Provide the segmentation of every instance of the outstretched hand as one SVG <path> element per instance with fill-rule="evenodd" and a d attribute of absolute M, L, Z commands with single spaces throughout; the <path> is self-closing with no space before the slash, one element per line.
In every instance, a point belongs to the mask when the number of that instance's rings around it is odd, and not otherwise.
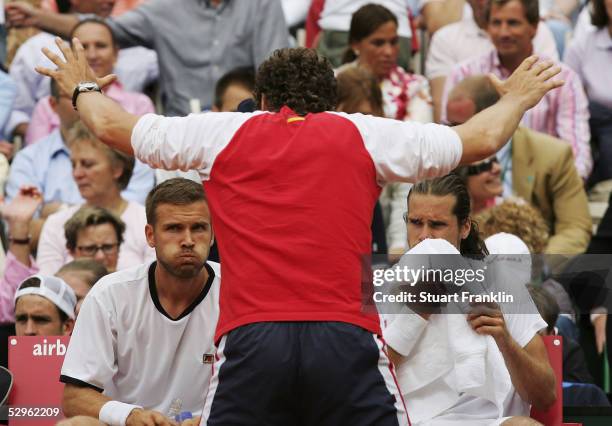
<path fill-rule="evenodd" d="M 3 216 L 9 223 L 18 222 L 29 223 L 34 215 L 36 211 L 43 202 L 43 198 L 38 188 L 34 186 L 28 185 L 20 188 L 19 192 L 10 203 L 1 206 L 0 210 Z"/>
<path fill-rule="evenodd" d="M 113 74 L 98 78 L 88 63 L 84 53 L 84 49 L 80 41 L 76 38 L 73 39 L 72 48 L 61 38 L 58 37 L 54 40 L 62 53 L 63 59 L 48 49 L 43 47 L 42 52 L 57 66 L 56 70 L 38 66 L 35 70 L 41 74 L 55 79 L 59 86 L 60 90 L 68 94 L 72 94 L 77 85 L 82 82 L 95 82 L 102 88 L 112 83 L 117 77 Z"/>
<path fill-rule="evenodd" d="M 16 2 L 11 2 L 5 5 L 5 17 L 8 26 L 12 28 L 19 28 L 23 27 L 36 26 L 37 22 L 37 14 L 39 10 L 27 2 L 21 1 L 14 1 Z"/>
<path fill-rule="evenodd" d="M 500 96 L 513 96 L 519 100 L 526 110 L 531 108 L 537 104 L 544 96 L 548 92 L 563 85 L 565 81 L 553 79 L 561 70 L 560 66 L 555 66 L 553 62 L 549 61 L 538 61 L 538 56 L 530 56 L 524 60 L 508 79 L 502 81 L 492 74 L 488 75 L 490 79 Z"/>

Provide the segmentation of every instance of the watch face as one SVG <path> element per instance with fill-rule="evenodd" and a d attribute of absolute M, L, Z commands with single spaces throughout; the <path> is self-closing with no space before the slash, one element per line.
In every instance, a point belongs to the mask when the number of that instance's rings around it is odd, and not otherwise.
<path fill-rule="evenodd" d="M 99 90 L 98 86 L 96 83 L 92 82 L 84 82 L 79 84 L 79 91 L 90 91 Z"/>

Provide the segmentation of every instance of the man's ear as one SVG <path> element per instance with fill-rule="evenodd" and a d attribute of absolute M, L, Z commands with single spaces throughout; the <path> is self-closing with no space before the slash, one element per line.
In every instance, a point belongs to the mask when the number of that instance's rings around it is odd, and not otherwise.
<path fill-rule="evenodd" d="M 57 101 L 53 96 L 49 96 L 49 103 L 53 111 L 57 114 Z"/>
<path fill-rule="evenodd" d="M 72 332 L 74 328 L 75 322 L 76 321 L 70 318 L 64 322 L 62 326 L 63 330 L 63 335 L 71 335 Z"/>
<path fill-rule="evenodd" d="M 145 234 L 147 242 L 150 247 L 155 248 L 155 242 L 153 225 L 149 224 L 145 224 Z"/>
<path fill-rule="evenodd" d="M 467 218 L 461 226 L 460 233 L 461 237 L 461 241 L 467 238 L 471 230 L 472 222 L 470 218 Z"/>
<path fill-rule="evenodd" d="M 210 242 L 209 247 L 212 247 L 214 244 L 215 240 L 214 233 L 211 233 L 211 238 Z"/>

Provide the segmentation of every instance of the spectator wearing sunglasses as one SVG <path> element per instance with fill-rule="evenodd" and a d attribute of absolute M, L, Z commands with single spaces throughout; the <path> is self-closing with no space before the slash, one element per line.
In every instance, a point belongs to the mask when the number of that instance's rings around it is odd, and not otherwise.
<path fill-rule="evenodd" d="M 582 181 L 576 170 L 571 148 L 558 139 L 519 126 L 509 142 L 498 152 L 496 157 L 482 162 L 457 169 L 458 174 L 464 177 L 475 205 L 488 190 L 493 197 L 500 194 L 505 198 L 513 196 L 522 198 L 540 211 L 549 229 L 550 238 L 543 252 L 550 254 L 577 254 L 585 252 L 591 237 L 592 223 L 588 209 L 588 204 Z M 499 95 L 486 76 L 475 76 L 467 78 L 456 85 L 450 93 L 446 111 L 449 122 L 456 125 L 465 122 L 473 115 L 491 106 L 498 100 Z M 494 188 L 498 193 L 493 196 Z"/>
<path fill-rule="evenodd" d="M 472 213 L 476 214 L 495 205 L 497 200 L 502 195 L 503 191 L 501 176 L 502 170 L 496 155 L 481 162 L 470 165 L 459 167 L 456 171 L 465 183 L 471 198 L 472 204 Z"/>

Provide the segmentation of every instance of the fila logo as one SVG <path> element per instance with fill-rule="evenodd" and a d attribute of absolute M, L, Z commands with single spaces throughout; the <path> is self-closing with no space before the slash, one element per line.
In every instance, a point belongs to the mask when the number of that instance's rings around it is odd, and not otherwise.
<path fill-rule="evenodd" d="M 214 354 L 203 354 L 203 364 L 213 364 L 214 362 L 215 357 Z"/>

